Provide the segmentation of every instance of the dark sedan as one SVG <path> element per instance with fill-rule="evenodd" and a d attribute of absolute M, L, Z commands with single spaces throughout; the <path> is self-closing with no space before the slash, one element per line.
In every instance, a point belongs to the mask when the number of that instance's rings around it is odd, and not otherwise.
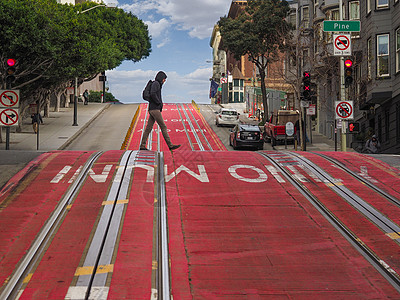
<path fill-rule="evenodd" d="M 230 136 L 230 144 L 235 150 L 239 148 L 254 148 L 259 150 L 263 150 L 264 140 L 263 142 L 261 131 L 257 125 L 241 124 L 237 124 L 231 131 Z"/>

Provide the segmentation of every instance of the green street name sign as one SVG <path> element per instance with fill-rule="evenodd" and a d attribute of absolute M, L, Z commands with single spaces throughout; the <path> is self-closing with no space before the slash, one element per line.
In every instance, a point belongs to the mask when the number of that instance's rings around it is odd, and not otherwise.
<path fill-rule="evenodd" d="M 361 28 L 361 26 L 360 21 L 324 21 L 323 24 L 323 31 L 326 32 L 359 32 Z"/>

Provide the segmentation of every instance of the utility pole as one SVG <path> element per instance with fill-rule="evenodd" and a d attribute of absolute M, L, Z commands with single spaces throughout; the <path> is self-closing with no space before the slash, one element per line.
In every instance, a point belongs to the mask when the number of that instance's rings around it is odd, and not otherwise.
<path fill-rule="evenodd" d="M 341 101 L 345 101 L 345 90 L 344 69 L 344 58 L 342 55 L 340 58 L 340 99 Z M 342 121 L 341 132 L 341 151 L 346 151 L 346 142 L 347 144 L 346 136 L 347 120 L 343 119 Z M 343 0 L 339 0 L 339 11 L 340 21 L 343 21 Z"/>

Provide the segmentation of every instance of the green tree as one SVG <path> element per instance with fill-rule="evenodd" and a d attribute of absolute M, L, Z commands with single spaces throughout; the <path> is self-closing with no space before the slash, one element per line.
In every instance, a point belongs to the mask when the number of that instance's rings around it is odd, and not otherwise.
<path fill-rule="evenodd" d="M 2 24 L 0 32 L 0 87 L 5 87 L 5 62 L 7 58 L 15 58 L 17 62 L 16 80 L 13 84 L 13 88 L 21 90 L 21 110 L 23 111 L 32 103 L 37 101 L 44 102 L 49 98 L 50 94 L 62 92 L 75 78 L 79 78 L 79 82 L 93 78 L 102 71 L 117 67 L 125 60 L 139 61 L 149 55 L 151 51 L 150 39 L 147 26 L 133 14 L 125 12 L 121 9 L 109 9 L 101 7 L 89 11 L 83 14 L 76 13 L 99 4 L 87 2 L 74 6 L 58 4 L 55 0 L 1 0 L 0 5 L 0 19 Z"/>
<path fill-rule="evenodd" d="M 256 65 L 260 73 L 261 81 L 261 87 L 264 109 L 264 122 L 268 115 L 268 107 L 265 82 L 267 65 L 278 59 L 279 52 L 284 46 L 285 40 L 289 37 L 291 30 L 291 25 L 284 20 L 290 11 L 289 4 L 284 0 L 248 0 L 247 5 L 240 15 L 234 19 L 227 17 L 221 17 L 218 23 L 221 34 L 223 46 L 234 55 L 236 60 L 240 60 L 242 56 L 247 54 L 250 61 Z"/>

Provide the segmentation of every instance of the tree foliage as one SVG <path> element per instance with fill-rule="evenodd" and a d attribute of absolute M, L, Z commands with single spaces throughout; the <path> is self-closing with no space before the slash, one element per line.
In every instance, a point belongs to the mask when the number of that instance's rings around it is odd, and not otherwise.
<path fill-rule="evenodd" d="M 124 12 L 123 9 L 99 7 L 80 14 L 76 13 L 99 4 L 87 2 L 74 6 L 58 4 L 55 0 L 0 0 L 0 19 L 2 24 L 0 31 L 0 68 L 1 78 L 0 87 L 5 87 L 6 58 L 13 58 L 17 60 L 16 70 L 16 79 L 12 87 L 21 90 L 21 106 L 25 107 L 36 100 L 42 100 L 58 90 L 64 90 L 74 78 L 78 77 L 81 81 L 95 77 L 100 72 L 117 67 L 125 60 L 131 60 L 136 62 L 150 55 L 151 45 L 147 26 L 133 14 Z"/>
<path fill-rule="evenodd" d="M 285 19 L 290 11 L 289 4 L 284 0 L 248 0 L 246 7 L 238 17 L 234 19 L 227 17 L 221 17 L 218 23 L 220 30 L 222 39 L 222 43 L 226 50 L 232 53 L 236 60 L 240 60 L 242 56 L 248 55 L 250 61 L 258 67 L 261 79 L 261 86 L 264 108 L 264 118 L 268 118 L 268 106 L 267 102 L 265 80 L 266 74 L 265 72 L 268 64 L 278 59 L 279 52 L 284 46 L 285 40 L 289 37 L 291 30 L 291 25 Z"/>

